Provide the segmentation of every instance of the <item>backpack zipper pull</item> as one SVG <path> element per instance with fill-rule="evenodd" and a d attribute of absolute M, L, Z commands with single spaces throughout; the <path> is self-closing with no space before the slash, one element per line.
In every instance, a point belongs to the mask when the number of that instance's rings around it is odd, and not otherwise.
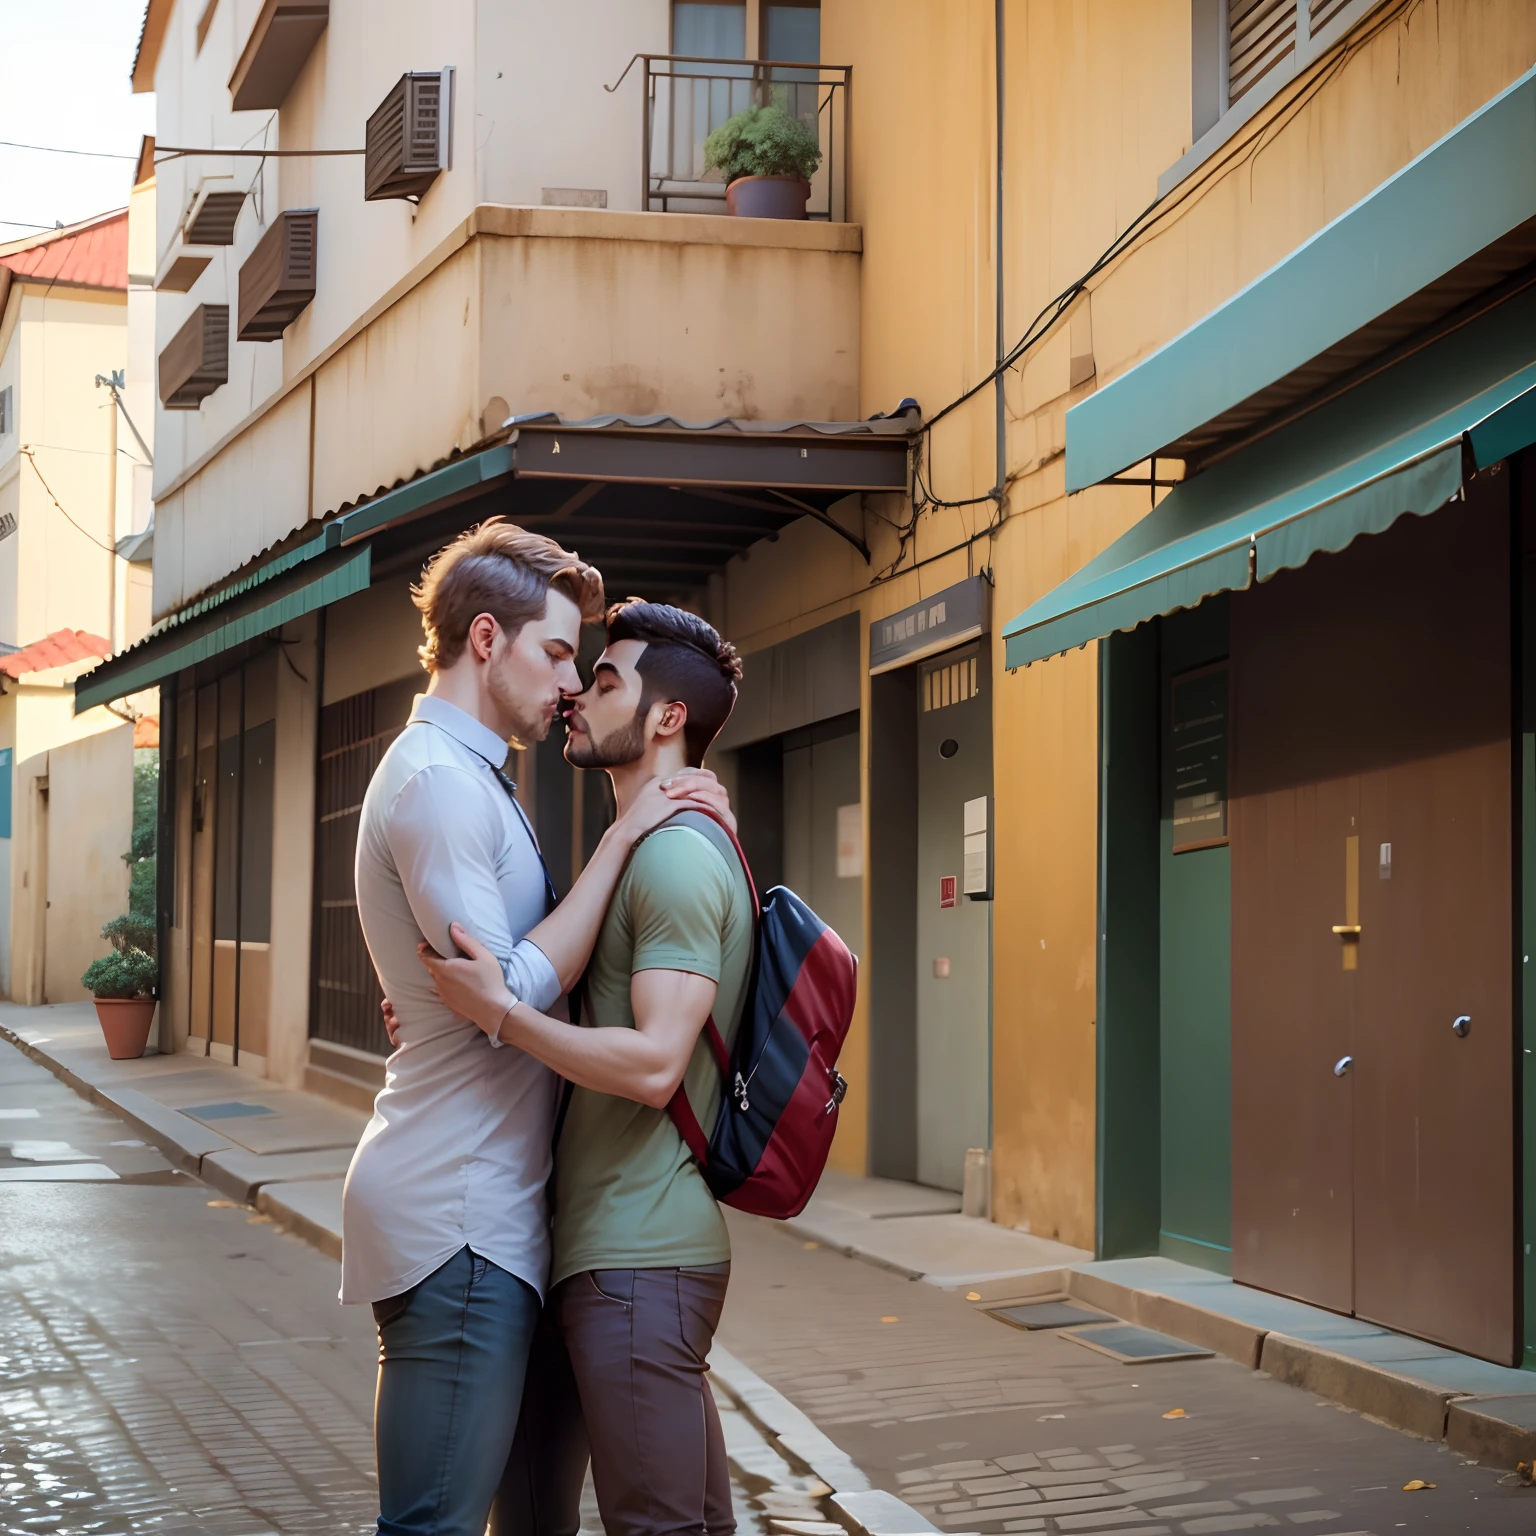
<path fill-rule="evenodd" d="M 829 1074 L 832 1086 L 832 1095 L 825 1107 L 824 1114 L 831 1114 L 841 1103 L 846 1096 L 848 1085 L 846 1079 L 834 1067 Z"/>
<path fill-rule="evenodd" d="M 740 1071 L 735 1074 L 734 1087 L 734 1094 L 741 1112 L 747 1112 L 750 1107 L 746 1082 L 742 1078 Z"/>

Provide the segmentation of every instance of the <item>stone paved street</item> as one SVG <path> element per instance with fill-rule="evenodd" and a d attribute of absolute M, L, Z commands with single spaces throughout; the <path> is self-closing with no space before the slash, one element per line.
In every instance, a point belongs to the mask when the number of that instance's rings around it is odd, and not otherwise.
<path fill-rule="evenodd" d="M 1076 1536 L 1168 1536 L 1282 1528 L 1323 1536 L 1390 1536 L 1398 1530 L 1495 1536 L 1536 1531 L 1536 1492 L 1509 1475 L 1467 1463 L 1454 1452 L 1377 1424 L 1220 1358 L 1128 1367 L 1052 1333 L 1025 1333 L 989 1317 L 963 1297 L 805 1242 L 780 1226 L 732 1215 L 734 1275 L 720 1342 L 808 1414 L 879 1486 L 898 1493 L 943 1530 Z M 1435 1483 L 1435 1489 L 1403 1491 L 1411 1479 Z"/>
<path fill-rule="evenodd" d="M 371 1530 L 376 1512 L 370 1427 L 374 1343 L 369 1313 L 338 1305 L 334 1263 L 170 1166 L 114 1117 L 89 1105 L 9 1046 L 0 1047 L 0 1531 L 18 1536 L 204 1531 L 214 1536 Z"/>

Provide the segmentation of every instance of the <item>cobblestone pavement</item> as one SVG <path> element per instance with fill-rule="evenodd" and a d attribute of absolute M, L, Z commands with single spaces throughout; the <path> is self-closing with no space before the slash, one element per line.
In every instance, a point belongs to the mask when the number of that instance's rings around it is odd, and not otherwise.
<path fill-rule="evenodd" d="M 377 1510 L 371 1441 L 374 1341 L 369 1313 L 337 1303 L 337 1266 L 302 1243 L 174 1169 L 112 1116 L 87 1104 L 9 1046 L 0 1046 L 0 1530 L 11 1536 L 123 1536 L 150 1532 L 242 1536 L 371 1531 Z"/>
<path fill-rule="evenodd" d="M 944 1531 L 1079 1536 L 1174 1536 L 1280 1528 L 1316 1536 L 1390 1536 L 1397 1530 L 1501 1536 L 1536 1532 L 1536 1491 L 1438 1445 L 1405 1435 L 1221 1358 L 1128 1367 L 1053 1333 L 1026 1333 L 996 1321 L 966 1299 L 803 1241 L 783 1227 L 732 1214 L 733 1273 L 720 1342 L 797 1404 L 881 1487 L 897 1492 Z M 1414 1479 L 1437 1486 L 1410 1492 L 1403 1486 Z"/>
<path fill-rule="evenodd" d="M 303 1536 L 374 1531 L 377 1511 L 371 1430 L 376 1341 L 368 1309 L 340 1307 L 336 1263 L 171 1166 L 112 1115 L 88 1104 L 9 1045 L 0 1043 L 0 1536 Z M 799 1479 L 726 1404 L 727 1432 L 747 1473 L 734 1487 L 742 1536 L 763 1536 L 768 1512 L 815 1520 L 821 1507 Z M 583 1533 L 602 1531 L 589 1478 L 583 1505 Z"/>

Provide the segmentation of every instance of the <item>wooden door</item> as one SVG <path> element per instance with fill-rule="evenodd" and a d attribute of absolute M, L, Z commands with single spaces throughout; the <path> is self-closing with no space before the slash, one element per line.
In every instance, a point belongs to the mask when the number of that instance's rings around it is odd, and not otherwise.
<path fill-rule="evenodd" d="M 1410 519 L 1233 599 L 1233 1047 L 1234 1277 L 1495 1359 L 1513 1358 L 1514 1224 L 1509 535 L 1508 497 L 1497 482 L 1429 519 Z"/>
<path fill-rule="evenodd" d="M 1352 1168 L 1354 1079 L 1339 1063 L 1355 1053 L 1357 971 L 1352 941 L 1330 931 L 1348 917 L 1349 860 L 1358 843 L 1358 780 L 1348 776 L 1315 783 L 1278 784 L 1241 795 L 1232 804 L 1232 972 L 1233 1278 L 1345 1313 L 1352 1308 L 1353 1188 Z M 1234 714 L 1258 702 L 1272 657 L 1248 655 Z"/>

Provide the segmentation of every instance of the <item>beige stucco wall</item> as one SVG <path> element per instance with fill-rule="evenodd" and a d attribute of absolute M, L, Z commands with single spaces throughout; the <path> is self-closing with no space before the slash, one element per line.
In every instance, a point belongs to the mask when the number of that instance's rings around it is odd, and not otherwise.
<path fill-rule="evenodd" d="M 568 414 L 670 411 L 690 420 L 720 417 L 845 419 L 858 410 L 859 234 L 857 227 L 728 220 L 712 216 L 481 207 L 399 294 L 306 376 L 255 415 L 193 474 L 162 483 L 156 514 L 155 614 L 167 613 L 298 527 L 428 469 L 501 426 L 499 398 L 514 411 L 553 410 Z"/>
<path fill-rule="evenodd" d="M 15 745 L 8 887 L 10 952 L 5 995 L 28 1004 L 85 998 L 78 977 L 90 960 L 106 952 L 100 926 L 126 910 L 129 878 L 124 857 L 132 842 L 133 728 L 104 708 L 73 714 L 73 676 L 85 668 L 77 666 L 6 681 L 7 695 L 0 702 L 0 745 Z M 40 790 L 47 788 L 46 810 Z"/>
<path fill-rule="evenodd" d="M 1076 307 L 1077 339 L 1092 347 L 1098 375 L 1070 389 L 1068 318 L 1007 377 L 1007 516 L 989 535 L 993 507 L 928 510 L 918 522 L 899 575 L 886 580 L 904 508 L 867 501 L 863 527 L 874 557 L 869 568 L 836 538 L 803 524 L 731 563 L 716 589 L 717 612 L 731 637 L 750 650 L 855 608 L 867 623 L 988 565 L 994 574 L 994 1219 L 1090 1247 L 1094 1236 L 1097 647 L 1008 675 L 999 629 L 1146 513 L 1147 490 L 1106 487 L 1064 496 L 1065 411 L 1098 384 L 1133 364 L 1263 271 L 1486 101 L 1536 60 L 1536 10 L 1515 0 L 1413 6 L 1343 64 L 1298 111 L 1282 96 L 1169 198 L 1169 219 L 1096 280 Z M 900 27 L 872 0 L 823 0 L 823 57 L 856 66 L 852 213 L 863 229 L 860 414 L 913 394 L 931 414 L 987 375 L 994 358 L 992 5 L 980 0 L 903 6 Z M 1007 0 L 1008 77 L 1005 326 L 1010 341 L 1155 198 L 1158 175 L 1190 148 L 1190 8 L 1186 0 Z M 994 394 L 989 386 L 938 426 L 924 443 L 924 481 L 936 497 L 980 496 L 994 483 Z M 851 1097 L 835 1155 L 843 1166 L 863 1165 L 863 1105 Z M 863 1017 L 849 1041 L 850 1077 L 864 1070 Z"/>
<path fill-rule="evenodd" d="M 127 348 L 125 293 L 20 282 L 13 284 L 0 337 L 0 387 L 11 384 L 17 427 L 0 440 L 0 509 L 15 512 L 18 530 L 0 541 L 0 641 L 22 646 L 64 626 L 105 635 L 108 621 L 109 556 L 102 546 L 110 542 L 110 396 L 94 384 L 94 376 L 125 367 Z M 131 463 L 120 456 L 116 475 L 119 513 L 133 494 Z M 32 463 L 20 452 L 30 447 Z"/>

